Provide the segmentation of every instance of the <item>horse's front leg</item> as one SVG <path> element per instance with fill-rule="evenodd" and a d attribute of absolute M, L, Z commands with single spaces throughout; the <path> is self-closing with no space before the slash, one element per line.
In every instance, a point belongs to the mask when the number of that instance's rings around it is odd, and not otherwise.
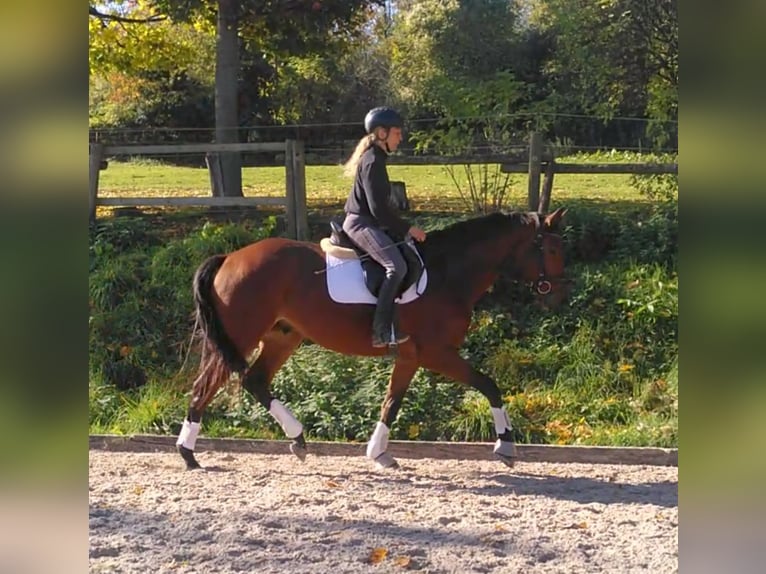
<path fill-rule="evenodd" d="M 516 457 L 516 450 L 512 435 L 512 427 L 507 413 L 503 404 L 500 390 L 492 379 L 477 370 L 467 361 L 461 357 L 456 349 L 432 349 L 423 353 L 422 360 L 422 367 L 435 371 L 468 385 L 477 390 L 488 399 L 495 427 L 497 438 L 494 448 L 494 454 L 498 459 L 509 467 L 513 467 Z"/>
<path fill-rule="evenodd" d="M 418 367 L 417 362 L 413 359 L 400 356 L 395 363 L 389 382 L 386 395 L 381 408 L 381 416 L 368 443 L 366 453 L 367 457 L 374 461 L 379 468 L 396 468 L 399 464 L 387 451 L 390 428 L 396 418 L 404 396 Z"/>

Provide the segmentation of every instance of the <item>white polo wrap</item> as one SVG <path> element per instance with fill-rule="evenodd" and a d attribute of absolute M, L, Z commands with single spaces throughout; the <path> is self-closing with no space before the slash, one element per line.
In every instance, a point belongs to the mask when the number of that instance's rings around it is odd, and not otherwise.
<path fill-rule="evenodd" d="M 302 425 L 287 408 L 278 399 L 272 399 L 269 409 L 270 414 L 277 420 L 288 438 L 296 438 L 302 433 L 303 429 Z"/>
<path fill-rule="evenodd" d="M 504 408 L 500 408 L 490 407 L 494 421 L 497 434 L 499 435 L 504 433 L 507 430 L 512 430 L 510 420 Z"/>
<path fill-rule="evenodd" d="M 187 419 L 184 421 L 176 443 L 177 446 L 183 446 L 188 449 L 194 451 L 197 438 L 200 428 L 200 422 L 191 422 Z"/>
<path fill-rule="evenodd" d="M 387 450 L 389 433 L 389 429 L 383 422 L 378 421 L 372 436 L 367 446 L 366 454 L 368 458 L 375 459 Z"/>

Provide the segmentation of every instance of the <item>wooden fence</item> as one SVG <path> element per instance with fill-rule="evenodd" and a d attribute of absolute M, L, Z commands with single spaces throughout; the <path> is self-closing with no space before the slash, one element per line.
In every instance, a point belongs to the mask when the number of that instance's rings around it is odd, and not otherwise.
<path fill-rule="evenodd" d="M 554 177 L 555 173 L 578 174 L 678 174 L 678 163 L 589 163 L 585 164 L 577 163 L 557 163 L 552 153 L 544 150 L 542 136 L 539 132 L 532 132 L 530 136 L 528 162 L 501 162 L 501 171 L 508 173 L 528 173 L 528 208 L 532 211 L 547 212 L 549 208 Z M 540 188 L 541 176 L 544 172 L 544 179 L 541 193 Z"/>
<path fill-rule="evenodd" d="M 306 201 L 305 158 L 303 141 L 287 140 L 283 142 L 220 144 L 212 143 L 194 144 L 132 145 L 112 146 L 95 143 L 90 143 L 89 168 L 90 221 L 95 221 L 97 206 L 205 206 L 228 207 L 250 207 L 260 205 L 285 205 L 287 220 L 287 230 L 290 237 L 303 240 L 309 238 Z M 224 152 L 285 152 L 285 197 L 279 197 L 116 197 L 112 198 L 98 197 L 99 172 L 107 167 L 105 158 L 117 156 L 172 155 L 191 153 L 205 153 L 208 159 Z M 211 187 L 216 188 L 216 174 L 221 173 L 211 165 Z"/>
<path fill-rule="evenodd" d="M 296 140 L 273 143 L 126 145 L 111 146 L 95 143 L 90 144 L 90 217 L 94 220 L 97 206 L 225 206 L 284 205 L 286 209 L 288 233 L 293 238 L 308 239 L 304 142 Z M 105 157 L 190 153 L 217 153 L 222 152 L 285 152 L 286 193 L 284 197 L 137 197 L 98 198 L 99 171 L 106 168 Z M 392 156 L 388 162 L 394 165 L 432 165 L 499 164 L 504 173 L 528 173 L 528 208 L 532 211 L 548 212 L 555 173 L 578 174 L 678 174 L 678 163 L 557 163 L 552 152 L 544 149 L 542 134 L 533 131 L 529 137 L 529 147 L 521 153 L 486 156 Z M 211 166 L 211 184 L 215 189 L 214 172 Z"/>

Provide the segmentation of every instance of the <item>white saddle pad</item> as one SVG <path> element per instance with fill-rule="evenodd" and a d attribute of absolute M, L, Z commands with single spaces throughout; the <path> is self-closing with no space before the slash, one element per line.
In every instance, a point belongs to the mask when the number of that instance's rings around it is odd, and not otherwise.
<path fill-rule="evenodd" d="M 366 303 L 373 304 L 377 303 L 377 298 L 370 293 L 365 284 L 361 263 L 359 259 L 341 259 L 326 253 L 327 285 L 329 294 L 332 300 L 339 303 Z M 396 302 L 400 304 L 408 303 L 418 298 L 425 290 L 427 283 L 427 271 L 424 269 L 419 281 L 408 288 Z"/>

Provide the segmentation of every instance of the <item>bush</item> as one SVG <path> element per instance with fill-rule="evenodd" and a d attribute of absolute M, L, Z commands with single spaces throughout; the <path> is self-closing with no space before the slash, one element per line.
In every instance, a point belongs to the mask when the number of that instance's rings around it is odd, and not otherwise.
<path fill-rule="evenodd" d="M 169 378 L 181 368 L 184 347 L 190 337 L 192 305 L 191 281 L 195 270 L 206 258 L 217 253 L 225 253 L 272 234 L 275 222 L 270 218 L 263 227 L 249 230 L 239 225 L 217 225 L 208 223 L 184 239 L 175 239 L 163 244 L 157 236 L 150 233 L 146 221 L 109 221 L 91 229 L 91 271 L 89 283 L 90 305 L 89 330 L 89 360 L 91 380 L 125 389 L 142 387 L 150 377 Z"/>

